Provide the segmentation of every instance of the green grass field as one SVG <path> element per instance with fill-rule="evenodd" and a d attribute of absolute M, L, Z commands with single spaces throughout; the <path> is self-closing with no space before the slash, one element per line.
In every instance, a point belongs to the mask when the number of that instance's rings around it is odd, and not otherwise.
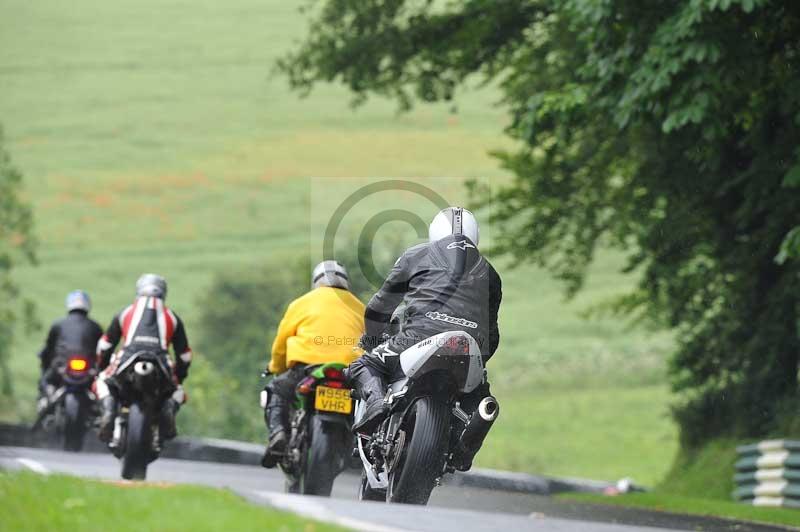
<path fill-rule="evenodd" d="M 25 294 L 35 300 L 44 323 L 61 315 L 63 297 L 70 288 L 83 287 L 93 294 L 96 316 L 105 324 L 114 312 L 129 302 L 137 274 L 156 270 L 170 279 L 170 304 L 185 318 L 190 337 L 198 314 L 194 305 L 216 271 L 265 264 L 288 252 L 319 256 L 319 237 L 334 208 L 353 190 L 378 178 L 410 177 L 442 193 L 451 202 L 464 201 L 463 178 L 507 180 L 487 151 L 511 146 L 501 132 L 507 118 L 492 87 L 470 89 L 458 98 L 456 115 L 449 106 L 431 105 L 400 116 L 393 102 L 373 101 L 353 112 L 348 95 L 340 86 L 321 87 L 305 100 L 288 91 L 285 80 L 272 74 L 273 61 L 305 33 L 304 21 L 293 2 L 266 0 L 140 2 L 132 5 L 85 0 L 70 3 L 0 0 L 0 121 L 5 127 L 7 148 L 26 178 L 26 195 L 34 205 L 40 242 L 39 267 L 22 267 L 16 272 Z M 640 483 L 653 484 L 667 472 L 677 447 L 674 427 L 669 419 L 664 364 L 672 345 L 670 335 L 634 329 L 609 318 L 586 321 L 579 316 L 583 309 L 627 289 L 635 280 L 618 274 L 622 257 L 607 252 L 600 254 L 584 293 L 565 303 L 560 287 L 546 273 L 528 266 L 513 270 L 496 261 L 504 282 L 500 350 L 491 364 L 493 390 L 502 402 L 503 414 L 478 461 L 479 465 L 553 474 L 603 478 L 633 477 Z M 31 419 L 40 334 L 18 336 L 11 365 L 16 389 L 14 402 L 3 406 L 2 419 Z M 384 194 L 363 205 L 344 220 L 343 232 L 354 233 L 369 213 L 402 206 L 430 219 L 435 208 L 407 194 Z M 199 353 L 197 371 L 209 369 Z M 485 241 L 491 241 L 491 227 L 484 227 Z M 253 360 L 254 372 L 265 360 Z"/>
<path fill-rule="evenodd" d="M 257 507 L 228 491 L 192 486 L 124 482 L 114 483 L 82 480 L 66 476 L 43 476 L 30 473 L 11 473 L 0 471 L 0 513 L 3 517 L 0 530 L 19 531 L 79 530 L 166 531 L 270 530 L 286 532 L 342 531 L 346 530 L 330 524 L 315 522 L 282 512 Z"/>

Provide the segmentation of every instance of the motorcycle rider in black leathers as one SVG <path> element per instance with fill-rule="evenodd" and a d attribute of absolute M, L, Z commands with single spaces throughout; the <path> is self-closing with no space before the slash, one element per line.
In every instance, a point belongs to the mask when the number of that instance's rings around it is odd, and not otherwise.
<path fill-rule="evenodd" d="M 88 317 L 91 307 L 91 301 L 87 292 L 76 290 L 69 293 L 66 298 L 67 316 L 53 323 L 48 333 L 45 345 L 38 354 L 40 360 L 41 372 L 39 383 L 39 398 L 37 402 L 37 409 L 40 413 L 47 407 L 50 390 L 54 390 L 60 383 L 60 375 L 57 370 L 59 362 L 65 360 L 68 356 L 78 354 L 86 355 L 90 359 L 95 350 L 95 346 L 102 335 L 102 330 L 98 323 Z"/>
<path fill-rule="evenodd" d="M 462 330 L 474 337 L 480 347 L 485 363 L 495 352 L 499 343 L 498 312 L 502 296 L 501 279 L 493 267 L 478 251 L 479 231 L 474 215 L 466 209 L 452 207 L 439 212 L 430 225 L 429 242 L 409 248 L 397 261 L 381 288 L 368 303 L 365 313 L 365 334 L 361 345 L 368 352 L 351 364 L 348 372 L 351 385 L 356 388 L 366 404 L 365 414 L 354 428 L 354 432 L 370 434 L 379 426 L 387 412 L 384 400 L 388 379 L 400 372 L 399 354 L 425 339 L 443 332 Z M 488 382 L 484 382 L 463 401 L 461 407 L 470 414 L 476 409 L 481 399 L 490 395 Z M 385 335 L 394 311 L 401 303 L 405 304 L 401 332 L 389 338 Z M 478 449 L 466 449 L 459 469 L 468 470 Z"/>
<path fill-rule="evenodd" d="M 95 382 L 96 393 L 101 403 L 102 413 L 98 435 L 101 441 L 107 442 L 111 440 L 117 408 L 116 390 L 109 383 L 126 352 L 134 353 L 138 350 L 147 350 L 167 354 L 171 344 L 175 357 L 174 361 L 167 359 L 172 371 L 176 388 L 172 396 L 165 400 L 161 410 L 159 435 L 162 440 L 173 439 L 177 434 L 175 420 L 177 412 L 186 399 L 182 384 L 186 377 L 193 357 L 182 320 L 164 304 L 167 292 L 167 284 L 164 278 L 155 274 L 143 274 L 136 283 L 136 300 L 113 318 L 106 332 L 97 344 L 98 367 L 102 370 Z M 115 349 L 120 342 L 123 346 L 115 353 Z"/>

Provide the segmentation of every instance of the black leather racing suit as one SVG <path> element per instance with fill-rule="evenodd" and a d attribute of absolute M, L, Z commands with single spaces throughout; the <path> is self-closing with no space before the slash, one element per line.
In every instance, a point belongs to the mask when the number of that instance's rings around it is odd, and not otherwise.
<path fill-rule="evenodd" d="M 45 345 L 38 354 L 40 360 L 41 370 L 40 393 L 47 384 L 59 385 L 55 362 L 62 360 L 70 355 L 81 354 L 92 360 L 97 344 L 103 333 L 98 323 L 88 317 L 87 313 L 81 310 L 74 310 L 69 312 L 67 316 L 53 323 L 48 333 Z"/>
<path fill-rule="evenodd" d="M 381 288 L 370 301 L 365 312 L 365 335 L 361 343 L 369 352 L 350 365 L 355 371 L 361 366 L 387 379 L 399 369 L 399 353 L 425 339 L 446 331 L 462 330 L 474 337 L 480 346 L 485 362 L 493 355 L 499 345 L 498 312 L 502 296 L 501 279 L 493 267 L 479 252 L 469 239 L 461 235 L 454 235 L 441 240 L 412 247 L 399 258 Z M 402 331 L 381 344 L 394 311 L 401 303 L 405 304 Z M 488 384 L 479 391 L 484 397 L 488 392 Z"/>

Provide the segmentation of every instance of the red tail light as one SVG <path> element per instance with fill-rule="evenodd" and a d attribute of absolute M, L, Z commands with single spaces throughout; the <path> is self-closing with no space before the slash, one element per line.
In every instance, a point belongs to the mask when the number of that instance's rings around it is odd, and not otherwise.
<path fill-rule="evenodd" d="M 324 384 L 326 386 L 330 388 L 342 389 L 346 387 L 343 381 L 337 380 L 326 380 Z"/>
<path fill-rule="evenodd" d="M 68 369 L 73 372 L 83 372 L 87 370 L 89 366 L 88 360 L 84 358 L 70 358 L 68 361 Z"/>
<path fill-rule="evenodd" d="M 323 373 L 326 379 L 338 381 L 344 381 L 345 379 L 343 370 L 333 367 L 328 367 L 324 369 Z"/>
<path fill-rule="evenodd" d="M 449 351 L 454 354 L 469 354 L 469 343 L 465 337 L 455 336 L 448 339 L 445 343 L 443 347 Z"/>

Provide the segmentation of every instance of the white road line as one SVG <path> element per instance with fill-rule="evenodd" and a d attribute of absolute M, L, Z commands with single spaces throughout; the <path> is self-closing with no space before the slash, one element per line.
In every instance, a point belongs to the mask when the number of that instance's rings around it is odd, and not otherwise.
<path fill-rule="evenodd" d="M 50 470 L 39 462 L 31 459 L 23 458 L 16 458 L 16 461 L 30 470 L 39 474 L 46 475 L 50 474 Z"/>
<path fill-rule="evenodd" d="M 400 529 L 342 516 L 335 515 L 332 509 L 309 497 L 264 491 L 253 492 L 268 502 L 270 506 L 304 516 L 312 519 L 337 525 L 365 532 L 414 532 L 409 529 Z"/>

